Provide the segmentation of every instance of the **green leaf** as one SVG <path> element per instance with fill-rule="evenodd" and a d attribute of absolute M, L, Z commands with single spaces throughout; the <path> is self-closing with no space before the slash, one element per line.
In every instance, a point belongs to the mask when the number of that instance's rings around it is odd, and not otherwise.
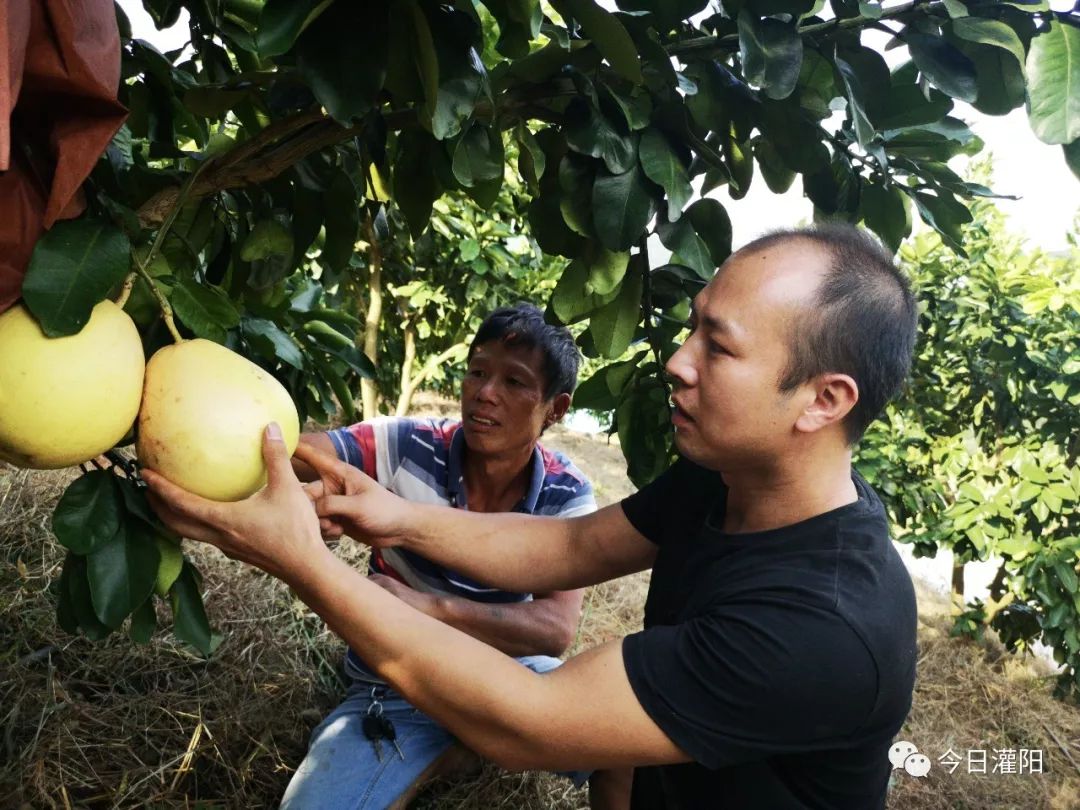
<path fill-rule="evenodd" d="M 267 319 L 245 318 L 242 322 L 242 331 L 245 339 L 267 359 L 276 359 L 291 366 L 299 371 L 303 371 L 304 367 L 303 356 L 294 339 L 275 323 Z"/>
<path fill-rule="evenodd" d="M 1061 583 L 1069 593 L 1075 593 L 1080 587 L 1080 580 L 1075 570 L 1064 563 L 1059 562 L 1054 564 L 1054 570 L 1058 578 Z"/>
<path fill-rule="evenodd" d="M 528 220 L 531 231 L 539 246 L 545 253 L 573 258 L 580 255 L 586 243 L 585 239 L 568 227 L 561 210 L 561 196 L 556 188 L 542 193 L 533 199 L 528 208 Z"/>
<path fill-rule="evenodd" d="M 591 242 L 583 256 L 571 262 L 560 278 L 552 295 L 551 304 L 556 315 L 565 323 L 571 323 L 581 319 L 613 299 L 625 274 L 629 258 L 628 253 L 612 253 Z"/>
<path fill-rule="evenodd" d="M 97 617 L 106 625 L 113 629 L 119 628 L 125 618 L 150 595 L 154 587 L 159 561 L 159 554 L 153 530 L 140 522 L 133 521 L 125 523 L 112 539 L 87 555 L 87 574 L 91 597 Z"/>
<path fill-rule="evenodd" d="M 602 244 L 611 251 L 620 251 L 628 249 L 638 241 L 655 212 L 655 201 L 651 187 L 640 168 L 636 166 L 628 171 L 614 175 L 602 169 L 593 184 L 592 197 L 592 211 L 595 228 Z"/>
<path fill-rule="evenodd" d="M 1063 150 L 1066 162 L 1069 167 L 1077 178 L 1080 179 L 1080 139 L 1070 144 L 1064 145 Z"/>
<path fill-rule="evenodd" d="M 892 251 L 898 251 L 901 241 L 911 232 L 911 216 L 905 195 L 898 188 L 892 187 L 888 188 L 878 185 L 867 183 L 863 185 L 860 200 L 860 215 L 865 225 L 877 234 Z"/>
<path fill-rule="evenodd" d="M 837 54 L 834 60 L 844 85 L 848 104 L 848 115 L 853 125 L 858 143 L 863 147 L 872 140 L 876 133 L 875 128 L 865 112 L 862 87 L 857 73 L 849 63 Z"/>
<path fill-rule="evenodd" d="M 560 162 L 558 176 L 561 194 L 559 204 L 561 213 L 566 225 L 575 232 L 583 236 L 592 236 L 594 231 L 592 206 L 593 190 L 597 169 L 596 162 L 571 154 L 566 154 Z"/>
<path fill-rule="evenodd" d="M 759 138 L 754 140 L 753 153 L 757 161 L 762 175 L 769 189 L 776 194 L 783 194 L 790 188 L 797 173 L 785 165 L 775 146 L 769 139 Z"/>
<path fill-rule="evenodd" d="M 503 145 L 500 132 L 474 121 L 462 135 L 454 150 L 452 168 L 455 177 L 461 185 L 467 188 L 479 183 L 488 182 L 502 177 L 504 169 L 504 158 Z"/>
<path fill-rule="evenodd" d="M 239 325 L 239 314 L 231 300 L 220 288 L 185 279 L 173 288 L 170 301 L 176 316 L 198 336 L 223 344 L 226 339 L 226 330 Z"/>
<path fill-rule="evenodd" d="M 464 19 L 464 15 L 447 7 L 438 7 L 429 19 L 431 30 L 439 35 L 433 39 L 436 47 L 440 83 L 434 113 L 432 117 L 432 132 L 438 141 L 454 137 L 460 133 L 463 125 L 472 115 L 475 104 L 487 87 L 487 75 L 484 65 L 471 41 L 471 22 Z"/>
<path fill-rule="evenodd" d="M 643 280 L 641 273 L 631 271 L 623 282 L 616 298 L 590 316 L 589 327 L 595 346 L 605 358 L 614 359 L 622 355 L 630 345 L 637 326 L 641 319 L 641 299 Z"/>
<path fill-rule="evenodd" d="M 71 593 L 71 578 L 75 566 L 72 561 L 77 558 L 73 552 L 69 551 L 66 556 L 58 584 L 56 617 L 58 625 L 67 632 L 73 635 L 77 634 L 79 630 L 78 618 Z M 76 559 L 84 559 L 80 557 Z"/>
<path fill-rule="evenodd" d="M 943 38 L 907 29 L 906 40 L 912 57 L 921 72 L 937 87 L 952 97 L 972 103 L 977 97 L 978 92 L 975 67 L 971 60 L 958 49 Z"/>
<path fill-rule="evenodd" d="M 643 133 L 639 145 L 639 161 L 646 176 L 655 183 L 663 188 L 667 196 L 667 214 L 669 221 L 674 221 L 680 216 L 683 206 L 688 202 L 693 192 L 686 169 L 682 161 L 663 133 L 656 129 L 650 128 Z"/>
<path fill-rule="evenodd" d="M 396 159 L 393 172 L 394 201 L 405 217 L 414 238 L 419 237 L 426 227 L 430 218 L 433 203 L 442 192 L 434 172 L 430 155 L 441 146 L 427 133 L 413 129 L 402 132 L 398 138 Z"/>
<path fill-rule="evenodd" d="M 35 246 L 22 286 L 23 301 L 37 319 L 46 335 L 53 337 L 77 334 L 87 322 L 93 309 L 124 277 L 130 269 L 130 243 L 125 233 L 107 222 L 84 217 L 79 219 L 58 222 L 41 237 Z"/>
<path fill-rule="evenodd" d="M 255 43 L 258 53 L 263 57 L 280 55 L 289 50 L 300 33 L 305 22 L 312 13 L 319 13 L 320 0 L 267 0 L 262 9 L 255 35 Z"/>
<path fill-rule="evenodd" d="M 106 470 L 94 470 L 72 481 L 61 497 L 52 515 L 52 530 L 61 544 L 73 552 L 85 555 L 100 547 L 112 539 L 119 529 L 122 521 L 122 502 L 112 473 Z"/>
<path fill-rule="evenodd" d="M 718 200 L 711 198 L 702 198 L 692 204 L 686 214 L 694 230 L 707 247 L 713 265 L 712 271 L 726 260 L 731 253 L 733 232 L 731 220 L 724 207 Z M 710 271 L 708 279 L 715 273 Z"/>
<path fill-rule="evenodd" d="M 179 541 L 173 540 L 159 533 L 154 536 L 159 551 L 160 559 L 155 577 L 154 591 L 160 598 L 166 598 L 171 587 L 181 572 L 184 560 Z"/>
<path fill-rule="evenodd" d="M 367 378 L 374 378 L 376 373 L 373 363 L 355 344 L 352 339 L 336 330 L 326 322 L 318 320 L 313 320 L 306 323 L 303 328 L 304 333 L 319 347 L 325 352 L 343 361 L 361 376 Z"/>
<path fill-rule="evenodd" d="M 87 569 L 87 557 L 69 553 L 64 565 L 70 601 L 71 611 L 81 631 L 91 640 L 98 641 L 107 637 L 113 630 L 98 618 L 92 601 Z"/>
<path fill-rule="evenodd" d="M 311 88 L 317 99 L 334 119 L 346 125 L 363 116 L 375 106 L 386 76 L 387 50 L 389 38 L 388 19 L 390 4 L 383 2 L 353 3 L 336 1 L 308 27 L 295 43 L 297 73 Z"/>
<path fill-rule="evenodd" d="M 198 575 L 191 563 L 185 560 L 182 570 L 170 590 L 171 602 L 174 619 L 173 631 L 177 638 L 195 648 L 204 655 L 209 655 L 212 647 L 211 633 L 200 590 Z"/>
<path fill-rule="evenodd" d="M 637 156 L 631 135 L 619 133 L 598 109 L 582 98 L 573 98 L 566 108 L 564 134 L 569 148 L 581 154 L 602 159 L 610 172 L 619 173 L 626 171 L 633 166 Z"/>
<path fill-rule="evenodd" d="M 325 238 L 320 256 L 320 263 L 333 270 L 341 270 L 347 266 L 355 252 L 359 232 L 360 212 L 356 189 L 349 177 L 342 170 L 334 173 L 333 178 L 325 194 Z"/>
<path fill-rule="evenodd" d="M 663 245 L 673 252 L 682 263 L 690 267 L 703 279 L 711 279 L 719 264 L 713 261 L 708 245 L 695 230 L 689 218 L 685 215 L 674 223 L 659 222 L 656 229 Z"/>
<path fill-rule="evenodd" d="M 970 16 L 959 19 L 952 20 L 951 29 L 956 36 L 968 41 L 992 46 L 1003 49 L 1014 56 L 1018 64 L 1022 66 L 1027 61 L 1023 43 L 1012 27 L 1002 21 Z"/>
<path fill-rule="evenodd" d="M 870 119 L 877 128 L 883 131 L 927 124 L 940 120 L 952 110 L 954 103 L 952 99 L 936 89 L 930 88 L 928 100 L 917 84 L 892 84 L 889 89 L 868 111 Z"/>
<path fill-rule="evenodd" d="M 516 130 L 517 139 L 519 144 L 519 172 L 534 193 L 539 190 L 540 183 L 546 169 L 546 154 L 533 134 L 523 122 Z"/>
<path fill-rule="evenodd" d="M 438 101 L 440 76 L 437 51 L 431 28 L 423 11 L 415 0 L 410 0 L 406 5 L 408 19 L 412 26 L 413 45 L 410 49 L 423 90 L 424 106 L 424 115 L 428 121 L 433 121 Z"/>
<path fill-rule="evenodd" d="M 618 18 L 591 0 L 558 0 L 552 4 L 565 16 L 570 15 L 579 22 L 586 36 L 593 41 L 599 51 L 620 76 L 635 84 L 641 84 L 643 80 L 640 60 L 632 38 Z"/>
<path fill-rule="evenodd" d="M 762 88 L 767 96 L 774 99 L 783 99 L 791 95 L 799 78 L 803 55 L 803 45 L 794 23 L 785 23 L 773 18 L 759 19 L 744 9 L 738 16 L 740 51 L 744 74 L 749 82 Z"/>
<path fill-rule="evenodd" d="M 1028 92 L 1029 96 L 1028 113 L 1032 129 L 1043 142 L 1053 144 L 1068 144 L 1080 139 L 1080 30 L 1077 26 L 1053 20 L 1048 30 L 1035 37 L 1032 41 L 1027 60 Z"/>
<path fill-rule="evenodd" d="M 940 197 L 924 192 L 914 192 L 912 196 L 923 220 L 937 231 L 948 245 L 962 256 L 967 256 L 962 244 L 963 240 L 962 225 L 972 221 L 972 215 L 969 209 L 952 195 L 946 192 L 940 192 Z"/>
<path fill-rule="evenodd" d="M 961 40 L 957 40 L 957 45 L 975 64 L 977 72 L 978 96 L 972 105 L 981 112 L 991 115 L 1003 115 L 1024 104 L 1027 97 L 1026 80 L 1024 74 L 1024 63 L 1017 61 L 1014 55 L 1005 49 Z"/>
<path fill-rule="evenodd" d="M 291 257 L 294 247 L 293 233 L 284 225 L 276 220 L 268 219 L 257 222 L 242 244 L 240 256 L 243 261 L 251 261 L 264 259 L 274 256 Z"/>
<path fill-rule="evenodd" d="M 134 610 L 131 616 L 129 635 L 136 644 L 146 644 L 150 642 L 157 625 L 157 620 L 153 597 L 149 597 Z"/>
<path fill-rule="evenodd" d="M 635 87 L 628 93 L 624 92 L 605 83 L 600 85 L 599 93 L 604 102 L 611 107 L 618 109 L 626 125 L 631 132 L 642 130 L 649 126 L 653 108 L 652 97 L 647 90 L 641 87 Z"/>

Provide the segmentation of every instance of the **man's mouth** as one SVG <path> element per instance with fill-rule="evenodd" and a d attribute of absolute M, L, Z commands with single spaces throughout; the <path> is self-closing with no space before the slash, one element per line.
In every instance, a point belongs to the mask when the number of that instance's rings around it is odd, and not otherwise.
<path fill-rule="evenodd" d="M 468 418 L 472 423 L 487 427 L 493 427 L 498 425 L 498 422 L 490 418 L 473 414 Z"/>
<path fill-rule="evenodd" d="M 688 421 L 693 421 L 693 419 L 686 410 L 679 406 L 678 402 L 673 399 L 671 403 L 675 413 L 684 419 Z"/>

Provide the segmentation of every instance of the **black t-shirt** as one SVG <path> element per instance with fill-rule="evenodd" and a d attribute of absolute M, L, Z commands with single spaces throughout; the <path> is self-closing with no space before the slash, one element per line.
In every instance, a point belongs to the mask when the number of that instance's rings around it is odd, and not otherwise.
<path fill-rule="evenodd" d="M 633 526 L 659 547 L 645 609 L 645 629 L 624 639 L 623 657 L 631 686 L 647 713 L 695 762 L 635 769 L 632 810 L 835 808 L 861 810 L 884 807 L 890 769 L 887 750 L 910 709 L 916 662 L 916 607 L 912 582 L 891 542 L 884 508 L 864 479 L 853 474 L 859 501 L 787 527 L 758 533 L 726 534 L 722 531 L 727 491 L 720 475 L 683 459 L 650 485 L 621 503 Z"/>

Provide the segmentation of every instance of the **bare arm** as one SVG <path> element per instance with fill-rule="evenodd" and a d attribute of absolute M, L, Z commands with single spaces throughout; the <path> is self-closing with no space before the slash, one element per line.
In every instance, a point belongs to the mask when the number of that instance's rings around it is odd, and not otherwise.
<path fill-rule="evenodd" d="M 511 656 L 542 655 L 561 656 L 573 642 L 580 616 L 584 590 L 575 590 L 536 594 L 531 601 L 511 603 L 484 603 L 461 597 L 420 592 L 385 575 L 375 574 L 368 578 L 414 608 L 455 628 Z"/>
<path fill-rule="evenodd" d="M 310 446 L 324 454 L 336 457 L 336 451 L 332 441 L 325 432 L 303 433 L 299 438 L 299 442 Z M 294 472 L 299 480 L 305 482 L 317 481 L 320 475 L 311 467 L 294 454 L 291 461 Z"/>
<path fill-rule="evenodd" d="M 167 525 L 183 536 L 215 544 L 231 557 L 249 562 L 282 579 L 351 646 L 364 650 L 365 660 L 415 705 L 455 733 L 467 746 L 507 767 L 556 769 L 613 767 L 684 762 L 690 759 L 643 710 L 630 685 L 621 654 L 621 642 L 611 642 L 576 658 L 548 675 L 537 675 L 491 647 L 410 607 L 334 556 L 323 544 L 316 515 L 289 463 L 279 430 L 268 431 L 264 446 L 269 481 L 267 487 L 245 501 L 219 504 L 188 493 L 149 470 L 143 475 L 151 490 L 151 503 Z"/>
<path fill-rule="evenodd" d="M 309 485 L 308 493 L 315 501 L 323 532 L 329 535 L 347 534 L 377 547 L 399 546 L 492 586 L 508 590 L 541 592 L 581 588 L 651 567 L 658 549 L 634 528 L 618 503 L 577 518 L 538 517 L 519 513 L 478 513 L 405 501 L 353 467 L 302 442 L 295 451 L 300 460 L 320 473 L 320 481 Z"/>

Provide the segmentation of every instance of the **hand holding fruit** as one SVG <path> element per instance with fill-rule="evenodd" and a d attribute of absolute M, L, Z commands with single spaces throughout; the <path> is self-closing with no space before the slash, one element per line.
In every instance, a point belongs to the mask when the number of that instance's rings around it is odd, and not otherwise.
<path fill-rule="evenodd" d="M 265 431 L 263 439 L 263 458 L 267 471 L 268 485 L 254 495 L 244 500 L 226 503 L 206 499 L 181 488 L 160 474 L 147 470 L 142 474 L 150 489 L 150 503 L 166 525 L 182 536 L 216 545 L 228 556 L 253 565 L 287 582 L 291 581 L 326 550 L 319 531 L 319 523 L 312 502 L 293 471 L 280 427 L 273 423 Z"/>
<path fill-rule="evenodd" d="M 396 545 L 395 539 L 404 532 L 410 507 L 408 502 L 387 490 L 358 469 L 309 445 L 302 443 L 296 447 L 295 457 L 309 466 L 319 475 L 319 480 L 304 486 L 308 495 L 314 503 L 323 535 L 329 538 L 347 535 L 376 547 L 388 547 Z"/>

